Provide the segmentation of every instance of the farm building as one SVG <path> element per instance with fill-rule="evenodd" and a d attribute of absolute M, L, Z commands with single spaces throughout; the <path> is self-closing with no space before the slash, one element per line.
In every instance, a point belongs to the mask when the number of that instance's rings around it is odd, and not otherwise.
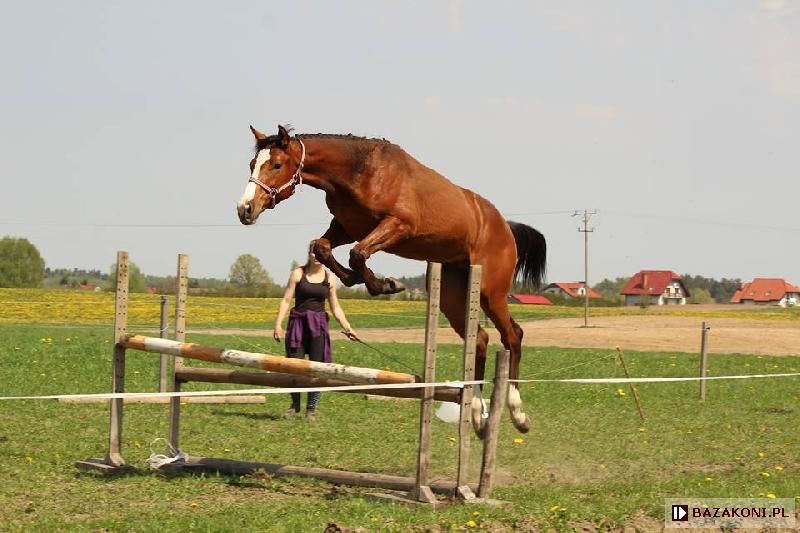
<path fill-rule="evenodd" d="M 571 298 L 583 298 L 586 294 L 585 282 L 558 282 L 549 284 L 544 290 L 543 292 Z M 588 298 L 601 298 L 601 295 L 593 289 L 589 287 L 588 292 Z"/>
<path fill-rule="evenodd" d="M 770 305 L 776 305 L 781 307 L 794 306 L 800 304 L 800 288 L 793 285 L 780 278 L 756 278 L 751 282 L 747 283 L 743 283 L 730 300 L 731 303 Z"/>
<path fill-rule="evenodd" d="M 625 299 L 625 305 L 631 306 L 644 304 L 649 305 L 684 305 L 690 294 L 679 275 L 669 270 L 642 270 L 629 279 L 621 292 Z"/>
<path fill-rule="evenodd" d="M 517 304 L 545 305 L 553 305 L 546 297 L 540 295 L 524 294 L 510 294 L 508 297 L 508 303 Z"/>

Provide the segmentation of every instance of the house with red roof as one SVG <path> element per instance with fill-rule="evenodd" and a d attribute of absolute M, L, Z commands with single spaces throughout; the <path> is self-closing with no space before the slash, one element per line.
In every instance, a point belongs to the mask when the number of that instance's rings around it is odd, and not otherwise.
<path fill-rule="evenodd" d="M 751 282 L 742 284 L 740 288 L 736 291 L 729 303 L 772 305 L 776 305 L 782 307 L 791 307 L 800 304 L 800 289 L 781 278 L 756 278 Z"/>
<path fill-rule="evenodd" d="M 586 291 L 585 282 L 559 282 L 550 284 L 541 292 L 554 294 L 568 298 L 584 298 L 586 295 Z M 600 294 L 592 288 L 588 288 L 588 298 L 601 298 Z"/>
<path fill-rule="evenodd" d="M 646 304 L 647 305 L 684 305 L 690 293 L 679 275 L 669 270 L 642 270 L 631 277 L 621 291 L 625 299 L 625 304 L 629 306 Z"/>
<path fill-rule="evenodd" d="M 552 305 L 552 302 L 545 297 L 541 295 L 523 294 L 509 294 L 508 299 L 508 303 L 515 304 L 547 305 Z"/>

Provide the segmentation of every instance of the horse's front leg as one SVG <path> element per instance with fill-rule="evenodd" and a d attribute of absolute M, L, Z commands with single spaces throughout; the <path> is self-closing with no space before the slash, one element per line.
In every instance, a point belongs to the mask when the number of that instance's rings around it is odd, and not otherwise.
<path fill-rule="evenodd" d="M 334 218 L 325 234 L 314 242 L 312 250 L 317 260 L 332 271 L 342 282 L 345 286 L 350 287 L 356 284 L 363 282 L 363 279 L 357 273 L 338 262 L 332 253 L 332 249 L 342 245 L 354 242 L 354 239 L 350 237 L 338 221 Z"/>
<path fill-rule="evenodd" d="M 396 293 L 406 289 L 401 283 L 393 278 L 378 278 L 366 265 L 367 259 L 376 252 L 383 250 L 411 236 L 411 229 L 408 224 L 394 217 L 387 217 L 380 222 L 375 229 L 364 238 L 351 250 L 349 264 L 356 275 L 360 275 L 370 295 L 391 294 Z"/>

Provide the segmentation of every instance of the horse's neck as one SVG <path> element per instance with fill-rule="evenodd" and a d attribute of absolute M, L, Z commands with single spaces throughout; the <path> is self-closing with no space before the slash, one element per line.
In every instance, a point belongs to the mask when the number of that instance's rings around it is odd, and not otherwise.
<path fill-rule="evenodd" d="M 329 194 L 345 193 L 356 186 L 354 180 L 358 177 L 362 177 L 360 172 L 356 169 L 351 155 L 339 144 L 326 139 L 310 139 L 306 141 L 307 154 L 303 174 L 306 183 Z"/>

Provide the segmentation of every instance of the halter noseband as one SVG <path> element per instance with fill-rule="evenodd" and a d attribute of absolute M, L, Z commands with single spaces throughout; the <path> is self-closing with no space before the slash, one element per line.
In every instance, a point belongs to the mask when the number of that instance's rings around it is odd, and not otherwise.
<path fill-rule="evenodd" d="M 306 152 L 304 144 L 299 137 L 295 137 L 302 149 L 300 161 L 296 170 L 291 178 L 284 184 L 277 188 L 272 187 L 263 183 L 256 177 L 250 177 L 248 182 L 253 182 L 264 190 L 269 195 L 270 199 L 267 208 L 273 208 L 277 203 L 277 196 L 285 189 L 295 185 L 302 185 L 303 181 L 302 173 Z"/>

